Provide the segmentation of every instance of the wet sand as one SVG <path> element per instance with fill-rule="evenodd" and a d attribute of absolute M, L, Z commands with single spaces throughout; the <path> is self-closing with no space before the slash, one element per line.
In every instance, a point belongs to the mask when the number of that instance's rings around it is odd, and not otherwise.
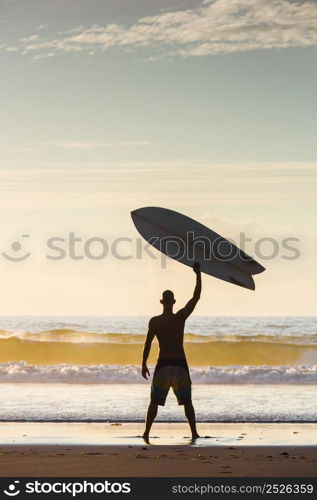
<path fill-rule="evenodd" d="M 201 424 L 197 427 L 202 437 L 194 443 L 190 442 L 187 425 L 158 423 L 153 426 L 153 432 L 149 444 L 144 443 L 140 436 L 143 428 L 142 424 L 130 423 L 0 423 L 0 475 L 14 477 L 28 476 L 39 477 L 137 477 L 143 476 L 170 477 L 315 477 L 317 472 L 317 424 Z"/>

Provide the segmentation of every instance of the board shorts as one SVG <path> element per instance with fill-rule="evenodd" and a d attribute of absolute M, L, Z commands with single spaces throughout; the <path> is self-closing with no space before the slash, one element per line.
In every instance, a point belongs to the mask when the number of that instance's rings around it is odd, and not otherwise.
<path fill-rule="evenodd" d="M 164 406 L 170 388 L 171 386 L 177 399 L 179 405 L 183 405 L 191 403 L 191 381 L 187 364 L 185 359 L 171 358 L 166 358 L 162 360 L 158 360 L 154 373 L 151 388 L 151 402 L 159 405 Z"/>

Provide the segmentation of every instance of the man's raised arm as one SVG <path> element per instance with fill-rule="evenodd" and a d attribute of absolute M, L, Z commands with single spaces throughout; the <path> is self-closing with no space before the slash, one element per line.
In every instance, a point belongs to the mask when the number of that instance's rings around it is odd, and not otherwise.
<path fill-rule="evenodd" d="M 150 374 L 150 373 L 147 366 L 147 361 L 150 351 L 152 342 L 155 335 L 155 333 L 153 325 L 153 318 L 152 318 L 149 323 L 147 336 L 146 339 L 144 346 L 143 353 L 142 370 L 142 374 L 143 378 L 147 379 Z"/>
<path fill-rule="evenodd" d="M 200 298 L 202 286 L 201 277 L 200 264 L 197 262 L 195 262 L 193 268 L 194 273 L 195 271 L 196 277 L 196 285 L 194 291 L 193 296 L 184 307 L 177 312 L 177 315 L 180 315 L 186 318 L 192 313 L 197 303 Z"/>

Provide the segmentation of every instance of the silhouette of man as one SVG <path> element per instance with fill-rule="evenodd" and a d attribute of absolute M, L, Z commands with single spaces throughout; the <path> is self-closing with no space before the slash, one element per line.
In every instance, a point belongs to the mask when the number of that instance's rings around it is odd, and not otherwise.
<path fill-rule="evenodd" d="M 193 311 L 200 297 L 201 291 L 201 279 L 200 264 L 195 262 L 193 269 L 196 275 L 196 284 L 193 296 L 184 307 L 174 314 L 173 309 L 175 302 L 173 291 L 168 290 L 164 291 L 160 301 L 163 306 L 163 311 L 161 315 L 151 318 L 143 352 L 142 375 L 146 380 L 150 374 L 147 365 L 147 361 L 150 351 L 153 339 L 156 335 L 159 345 L 159 355 L 153 377 L 151 388 L 151 400 L 148 408 L 146 420 L 146 426 L 143 437 L 148 442 L 151 427 L 158 410 L 158 405 L 164 406 L 168 392 L 170 387 L 172 387 L 179 405 L 184 405 L 185 414 L 191 430 L 193 440 L 199 437 L 196 427 L 195 413 L 191 398 L 191 380 L 183 346 L 185 321 Z"/>

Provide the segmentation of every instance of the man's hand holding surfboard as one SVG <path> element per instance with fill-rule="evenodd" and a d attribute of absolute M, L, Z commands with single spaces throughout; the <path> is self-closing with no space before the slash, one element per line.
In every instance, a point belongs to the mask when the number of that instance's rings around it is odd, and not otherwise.
<path fill-rule="evenodd" d="M 195 262 L 193 266 L 193 271 L 197 274 L 195 275 L 200 274 L 201 271 L 199 262 Z"/>

